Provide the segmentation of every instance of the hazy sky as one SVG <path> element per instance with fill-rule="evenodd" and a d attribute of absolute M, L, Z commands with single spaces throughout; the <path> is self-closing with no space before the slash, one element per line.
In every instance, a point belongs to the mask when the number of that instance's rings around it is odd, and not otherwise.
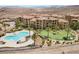
<path fill-rule="evenodd" d="M 78 5 L 79 4 L 79 0 L 0 0 L 0 5 Z"/>

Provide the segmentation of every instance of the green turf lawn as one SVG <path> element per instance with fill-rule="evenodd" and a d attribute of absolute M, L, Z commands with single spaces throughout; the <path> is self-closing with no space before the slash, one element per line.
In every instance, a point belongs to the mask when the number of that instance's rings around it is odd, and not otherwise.
<path fill-rule="evenodd" d="M 54 31 L 56 32 L 50 31 L 49 35 L 50 39 L 62 40 L 64 39 L 62 38 L 67 36 L 67 32 L 64 30 L 60 30 L 58 31 Z M 47 36 L 48 32 L 46 30 L 42 30 L 40 33 L 41 36 Z M 72 32 L 69 32 L 69 36 L 71 36 Z"/>

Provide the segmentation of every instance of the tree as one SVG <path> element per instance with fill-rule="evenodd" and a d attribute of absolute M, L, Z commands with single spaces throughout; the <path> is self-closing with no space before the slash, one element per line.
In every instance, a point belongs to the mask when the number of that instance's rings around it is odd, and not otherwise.
<path fill-rule="evenodd" d="M 47 29 L 47 36 L 49 39 L 49 27 L 47 27 L 46 31 Z"/>
<path fill-rule="evenodd" d="M 20 17 L 16 19 L 16 28 L 18 29 L 21 25 L 20 19 L 22 19 Z"/>
<path fill-rule="evenodd" d="M 34 44 L 35 46 L 35 41 L 37 34 L 35 32 L 32 37 L 32 39 L 34 40 Z"/>
<path fill-rule="evenodd" d="M 76 30 L 78 30 L 79 28 L 79 22 L 74 22 L 70 25 L 71 29 Z"/>
<path fill-rule="evenodd" d="M 71 30 L 69 26 L 67 26 L 65 30 L 67 33 L 66 37 L 63 37 L 64 40 L 68 40 L 69 39 L 69 35 Z"/>
<path fill-rule="evenodd" d="M 49 39 L 50 30 L 52 29 L 52 25 L 53 24 L 49 23 L 47 29 L 46 27 L 48 34 L 47 32 L 47 36 Z"/>
<path fill-rule="evenodd" d="M 67 37 L 66 36 L 67 40 L 69 38 L 70 26 L 70 22 L 72 18 L 70 15 L 66 15 L 65 18 L 65 19 L 69 21 L 69 23 L 67 27 L 66 26 Z"/>
<path fill-rule="evenodd" d="M 20 28 L 25 28 L 23 29 L 27 28 L 26 25 L 26 23 L 24 23 L 24 19 L 20 17 L 16 19 L 16 26 L 17 30 L 20 26 Z"/>
<path fill-rule="evenodd" d="M 4 28 L 5 33 L 6 31 L 6 24 L 5 26 L 4 22 L 0 22 L 3 26 Z"/>
<path fill-rule="evenodd" d="M 30 24 L 31 26 L 30 22 L 30 18 L 29 20 L 29 27 L 28 25 L 29 33 L 29 38 L 30 36 Z"/>

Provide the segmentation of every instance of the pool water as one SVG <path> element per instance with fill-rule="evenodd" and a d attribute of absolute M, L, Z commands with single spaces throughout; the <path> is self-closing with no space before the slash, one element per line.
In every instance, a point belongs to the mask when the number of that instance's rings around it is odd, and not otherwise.
<path fill-rule="evenodd" d="M 9 36 L 4 37 L 4 40 L 10 40 L 17 41 L 24 37 L 28 36 L 29 34 L 29 32 L 19 32 L 18 34 L 14 34 Z"/>

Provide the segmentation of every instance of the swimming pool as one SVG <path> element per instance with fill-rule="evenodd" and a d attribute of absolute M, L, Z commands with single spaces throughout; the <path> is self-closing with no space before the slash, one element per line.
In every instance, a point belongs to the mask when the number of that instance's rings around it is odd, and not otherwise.
<path fill-rule="evenodd" d="M 5 40 L 17 41 L 24 37 L 29 36 L 29 32 L 20 32 L 17 34 L 9 35 L 4 37 L 4 41 Z"/>

